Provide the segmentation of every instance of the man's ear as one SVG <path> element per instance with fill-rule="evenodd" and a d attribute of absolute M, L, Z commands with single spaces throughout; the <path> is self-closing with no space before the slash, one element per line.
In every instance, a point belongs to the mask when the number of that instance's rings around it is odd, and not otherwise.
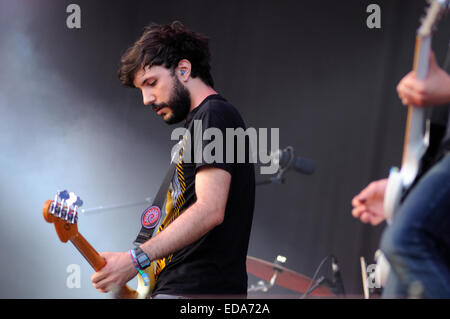
<path fill-rule="evenodd" d="M 181 59 L 183 60 L 180 60 L 176 69 L 176 73 L 181 82 L 186 82 L 190 76 L 191 74 L 191 65 L 190 61 L 186 59 Z"/>

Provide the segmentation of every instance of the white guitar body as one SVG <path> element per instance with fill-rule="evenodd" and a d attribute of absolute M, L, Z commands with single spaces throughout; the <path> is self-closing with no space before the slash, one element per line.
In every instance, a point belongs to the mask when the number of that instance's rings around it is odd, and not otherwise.
<path fill-rule="evenodd" d="M 401 171 L 397 167 L 393 167 L 390 172 L 384 198 L 384 209 L 387 223 L 391 224 L 400 205 L 402 197 L 412 184 L 416 178 L 420 168 L 420 162 L 429 144 L 429 123 L 425 123 L 425 113 L 423 108 L 418 107 L 411 105 L 408 109 L 408 114 L 405 137 L 402 164 Z M 437 0 L 433 0 L 419 30 L 417 35 L 413 69 L 416 71 L 416 76 L 420 81 L 427 77 L 429 57 L 431 48 L 432 29 L 439 16 L 449 5 L 449 1 Z M 375 276 L 380 282 L 381 286 L 385 286 L 390 268 L 389 262 L 379 249 L 375 257 L 377 264 L 375 272 Z"/>
<path fill-rule="evenodd" d="M 387 223 L 390 224 L 392 223 L 394 213 L 400 205 L 400 201 L 401 197 L 404 192 L 404 184 L 401 173 L 397 167 L 391 168 L 385 193 L 384 202 L 384 209 L 386 217 Z"/>
<path fill-rule="evenodd" d="M 391 168 L 385 193 L 384 200 L 384 210 L 388 224 L 392 223 L 395 213 L 400 205 L 401 199 L 405 191 L 411 186 L 418 174 L 420 167 L 420 162 L 429 144 L 429 126 L 425 121 L 425 114 L 422 108 L 411 106 L 412 109 L 409 111 L 410 123 L 410 127 L 406 149 L 404 153 L 404 158 L 401 170 L 396 167 Z M 428 50 L 424 50 L 429 54 L 429 46 Z M 423 127 L 425 123 L 427 127 Z"/>
<path fill-rule="evenodd" d="M 388 226 L 393 222 L 395 215 L 400 205 L 402 197 L 406 190 L 410 187 L 416 176 L 419 168 L 419 161 L 413 161 L 400 170 L 396 167 L 391 168 L 385 193 L 384 198 L 384 209 Z M 375 275 L 380 281 L 381 286 L 384 286 L 387 280 L 388 274 L 390 270 L 390 265 L 386 258 L 379 249 L 377 252 L 378 256 L 375 257 L 377 264 L 375 272 Z M 426 134 L 424 139 L 416 147 L 418 158 L 422 157 L 428 143 L 428 134 Z"/>
<path fill-rule="evenodd" d="M 155 282 L 153 273 L 150 271 L 148 271 L 152 268 L 150 267 L 144 271 L 150 279 L 150 284 L 146 285 L 144 280 L 142 276 L 138 272 L 137 276 L 138 284 L 136 289 L 133 298 L 138 299 L 148 299 L 151 294 L 154 287 Z M 120 289 L 117 289 L 111 288 L 113 298 L 120 299 L 125 298 L 121 296 Z"/>

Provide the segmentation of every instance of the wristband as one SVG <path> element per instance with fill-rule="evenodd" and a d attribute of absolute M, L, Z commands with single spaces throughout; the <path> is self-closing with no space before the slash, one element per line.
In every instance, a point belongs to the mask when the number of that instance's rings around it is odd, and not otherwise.
<path fill-rule="evenodd" d="M 135 253 L 133 249 L 130 249 L 128 252 L 130 256 L 130 258 L 131 258 L 136 269 L 140 270 L 139 264 L 138 264 Z"/>
<path fill-rule="evenodd" d="M 128 252 L 132 260 L 135 267 L 138 271 L 138 272 L 141 276 L 144 282 L 144 286 L 148 286 L 150 282 L 150 280 L 147 274 L 141 269 L 137 260 L 135 251 L 132 249 L 131 248 Z"/>

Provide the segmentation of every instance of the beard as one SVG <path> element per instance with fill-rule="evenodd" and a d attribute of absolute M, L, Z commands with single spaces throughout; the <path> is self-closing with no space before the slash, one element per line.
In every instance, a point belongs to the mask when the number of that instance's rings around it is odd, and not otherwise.
<path fill-rule="evenodd" d="M 168 124 L 175 124 L 180 122 L 186 118 L 190 110 L 191 101 L 190 100 L 190 93 L 178 79 L 174 74 L 173 76 L 174 82 L 174 86 L 169 99 L 168 103 L 161 103 L 152 105 L 153 109 L 160 110 L 163 106 L 168 108 L 173 112 L 170 116 L 163 120 Z"/>

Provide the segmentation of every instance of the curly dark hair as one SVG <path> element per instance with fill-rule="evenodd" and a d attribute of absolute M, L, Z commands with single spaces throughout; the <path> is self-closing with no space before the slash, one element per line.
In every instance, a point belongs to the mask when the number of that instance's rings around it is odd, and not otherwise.
<path fill-rule="evenodd" d="M 214 82 L 210 72 L 211 68 L 210 63 L 211 56 L 209 46 L 209 39 L 203 35 L 190 31 L 180 21 L 175 21 L 168 25 L 164 25 L 153 23 L 146 27 L 141 37 L 130 47 L 126 51 L 120 59 L 120 66 L 118 72 L 118 76 L 124 86 L 135 87 L 133 81 L 138 70 L 147 66 L 160 65 L 174 71 L 180 60 L 185 59 L 189 60 L 192 66 L 191 75 L 194 78 L 198 76 L 203 82 L 212 87 L 214 86 Z"/>

